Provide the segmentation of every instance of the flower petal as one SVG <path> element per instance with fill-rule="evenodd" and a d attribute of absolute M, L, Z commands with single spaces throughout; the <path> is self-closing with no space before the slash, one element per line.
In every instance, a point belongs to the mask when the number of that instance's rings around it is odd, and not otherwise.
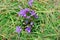
<path fill-rule="evenodd" d="M 29 27 L 28 26 L 25 30 L 29 33 L 31 32 L 31 28 Z"/>
<path fill-rule="evenodd" d="M 19 26 L 16 27 L 16 32 L 19 33 L 22 31 L 21 27 Z"/>
<path fill-rule="evenodd" d="M 33 0 L 29 0 L 29 3 L 28 1 L 29 6 L 33 7 L 32 6 Z"/>

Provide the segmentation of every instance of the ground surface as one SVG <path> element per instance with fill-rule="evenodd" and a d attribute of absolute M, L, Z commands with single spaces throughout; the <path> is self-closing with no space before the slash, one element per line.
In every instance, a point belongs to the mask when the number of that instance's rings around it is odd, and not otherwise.
<path fill-rule="evenodd" d="M 33 28 L 31 33 L 29 34 L 24 31 L 21 32 L 20 37 L 21 40 L 60 40 L 60 0 L 34 0 L 33 6 L 32 9 L 35 10 L 39 17 L 39 18 L 35 20 L 40 22 L 35 22 L 34 24 L 34 28 Z M 13 0 L 0 0 L 0 40 L 7 40 L 5 39 L 10 40 L 17 40 L 18 36 L 19 35 L 15 32 L 16 26 L 17 26 L 22 24 L 22 20 L 24 20 L 16 14 L 20 11 L 19 5 L 20 5 L 24 8 L 27 8 L 28 7 L 27 2 L 27 0 L 21 0 L 22 2 L 21 2 L 18 0 L 19 1 Z M 22 4 L 23 3 L 23 6 Z"/>

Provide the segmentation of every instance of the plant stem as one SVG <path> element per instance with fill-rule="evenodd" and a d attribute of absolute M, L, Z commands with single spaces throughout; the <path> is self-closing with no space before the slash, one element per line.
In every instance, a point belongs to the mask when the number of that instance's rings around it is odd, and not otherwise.
<path fill-rule="evenodd" d="M 20 40 L 20 34 L 18 34 L 18 40 Z"/>

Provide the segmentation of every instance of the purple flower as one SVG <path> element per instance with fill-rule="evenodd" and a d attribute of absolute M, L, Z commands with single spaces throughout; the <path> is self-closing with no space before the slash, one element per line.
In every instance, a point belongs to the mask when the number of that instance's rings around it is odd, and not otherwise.
<path fill-rule="evenodd" d="M 39 18 L 38 17 L 34 10 L 33 10 L 30 12 L 32 17 L 33 15 L 35 18 Z"/>
<path fill-rule="evenodd" d="M 20 16 L 26 17 L 27 15 L 26 14 L 31 10 L 28 8 L 27 8 L 20 10 L 21 11 L 17 14 Z"/>
<path fill-rule="evenodd" d="M 30 19 L 30 16 L 25 17 L 28 19 Z"/>
<path fill-rule="evenodd" d="M 29 6 L 33 7 L 32 6 L 33 0 L 29 0 L 29 3 L 28 1 Z"/>
<path fill-rule="evenodd" d="M 22 30 L 20 26 L 17 26 L 16 28 L 16 32 L 19 34 Z"/>
<path fill-rule="evenodd" d="M 32 15 L 33 16 L 36 18 L 38 18 L 38 17 L 35 12 L 34 10 L 30 10 L 29 8 L 27 8 L 20 10 L 21 11 L 17 14 L 20 16 L 23 16 L 25 18 L 30 19 Z M 27 14 L 29 13 L 32 14 L 28 16 Z"/>
<path fill-rule="evenodd" d="M 29 33 L 31 32 L 31 27 L 27 27 L 25 30 Z"/>
<path fill-rule="evenodd" d="M 31 16 L 27 16 L 27 13 L 31 12 L 30 11 L 30 9 L 28 8 L 27 8 L 20 10 L 21 11 L 17 14 L 20 16 L 24 16 L 22 17 L 29 19 L 30 17 Z"/>
<path fill-rule="evenodd" d="M 33 25 L 35 23 L 31 22 L 30 25 Z"/>
<path fill-rule="evenodd" d="M 33 10 L 30 12 L 31 16 L 32 16 L 36 14 L 34 10 Z"/>
<path fill-rule="evenodd" d="M 36 18 L 38 18 L 38 15 L 36 14 L 33 16 Z"/>

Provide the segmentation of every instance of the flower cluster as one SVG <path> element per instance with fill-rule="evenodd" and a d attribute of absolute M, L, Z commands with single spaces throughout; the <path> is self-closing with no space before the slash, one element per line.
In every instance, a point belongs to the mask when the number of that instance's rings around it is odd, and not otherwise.
<path fill-rule="evenodd" d="M 30 16 L 34 16 L 35 18 L 39 18 L 38 17 L 35 12 L 34 10 L 30 10 L 29 8 L 27 8 L 20 10 L 21 11 L 17 14 L 20 16 L 24 16 L 23 17 L 28 19 L 32 17 Z M 26 14 L 31 14 L 29 16 Z"/>
<path fill-rule="evenodd" d="M 29 34 L 31 31 L 31 29 L 34 23 L 32 19 L 31 21 L 31 18 L 38 18 L 38 17 L 35 11 L 28 8 L 23 8 L 25 9 L 21 9 L 19 13 L 18 14 L 18 15 L 23 17 L 25 20 L 23 21 L 24 23 L 22 24 L 26 25 L 25 28 L 26 26 L 25 31 L 27 31 Z M 19 33 L 21 32 L 22 28 L 19 26 L 16 27 L 16 32 Z M 31 8 L 32 6 L 33 0 L 29 0 L 29 2 L 28 3 Z"/>

